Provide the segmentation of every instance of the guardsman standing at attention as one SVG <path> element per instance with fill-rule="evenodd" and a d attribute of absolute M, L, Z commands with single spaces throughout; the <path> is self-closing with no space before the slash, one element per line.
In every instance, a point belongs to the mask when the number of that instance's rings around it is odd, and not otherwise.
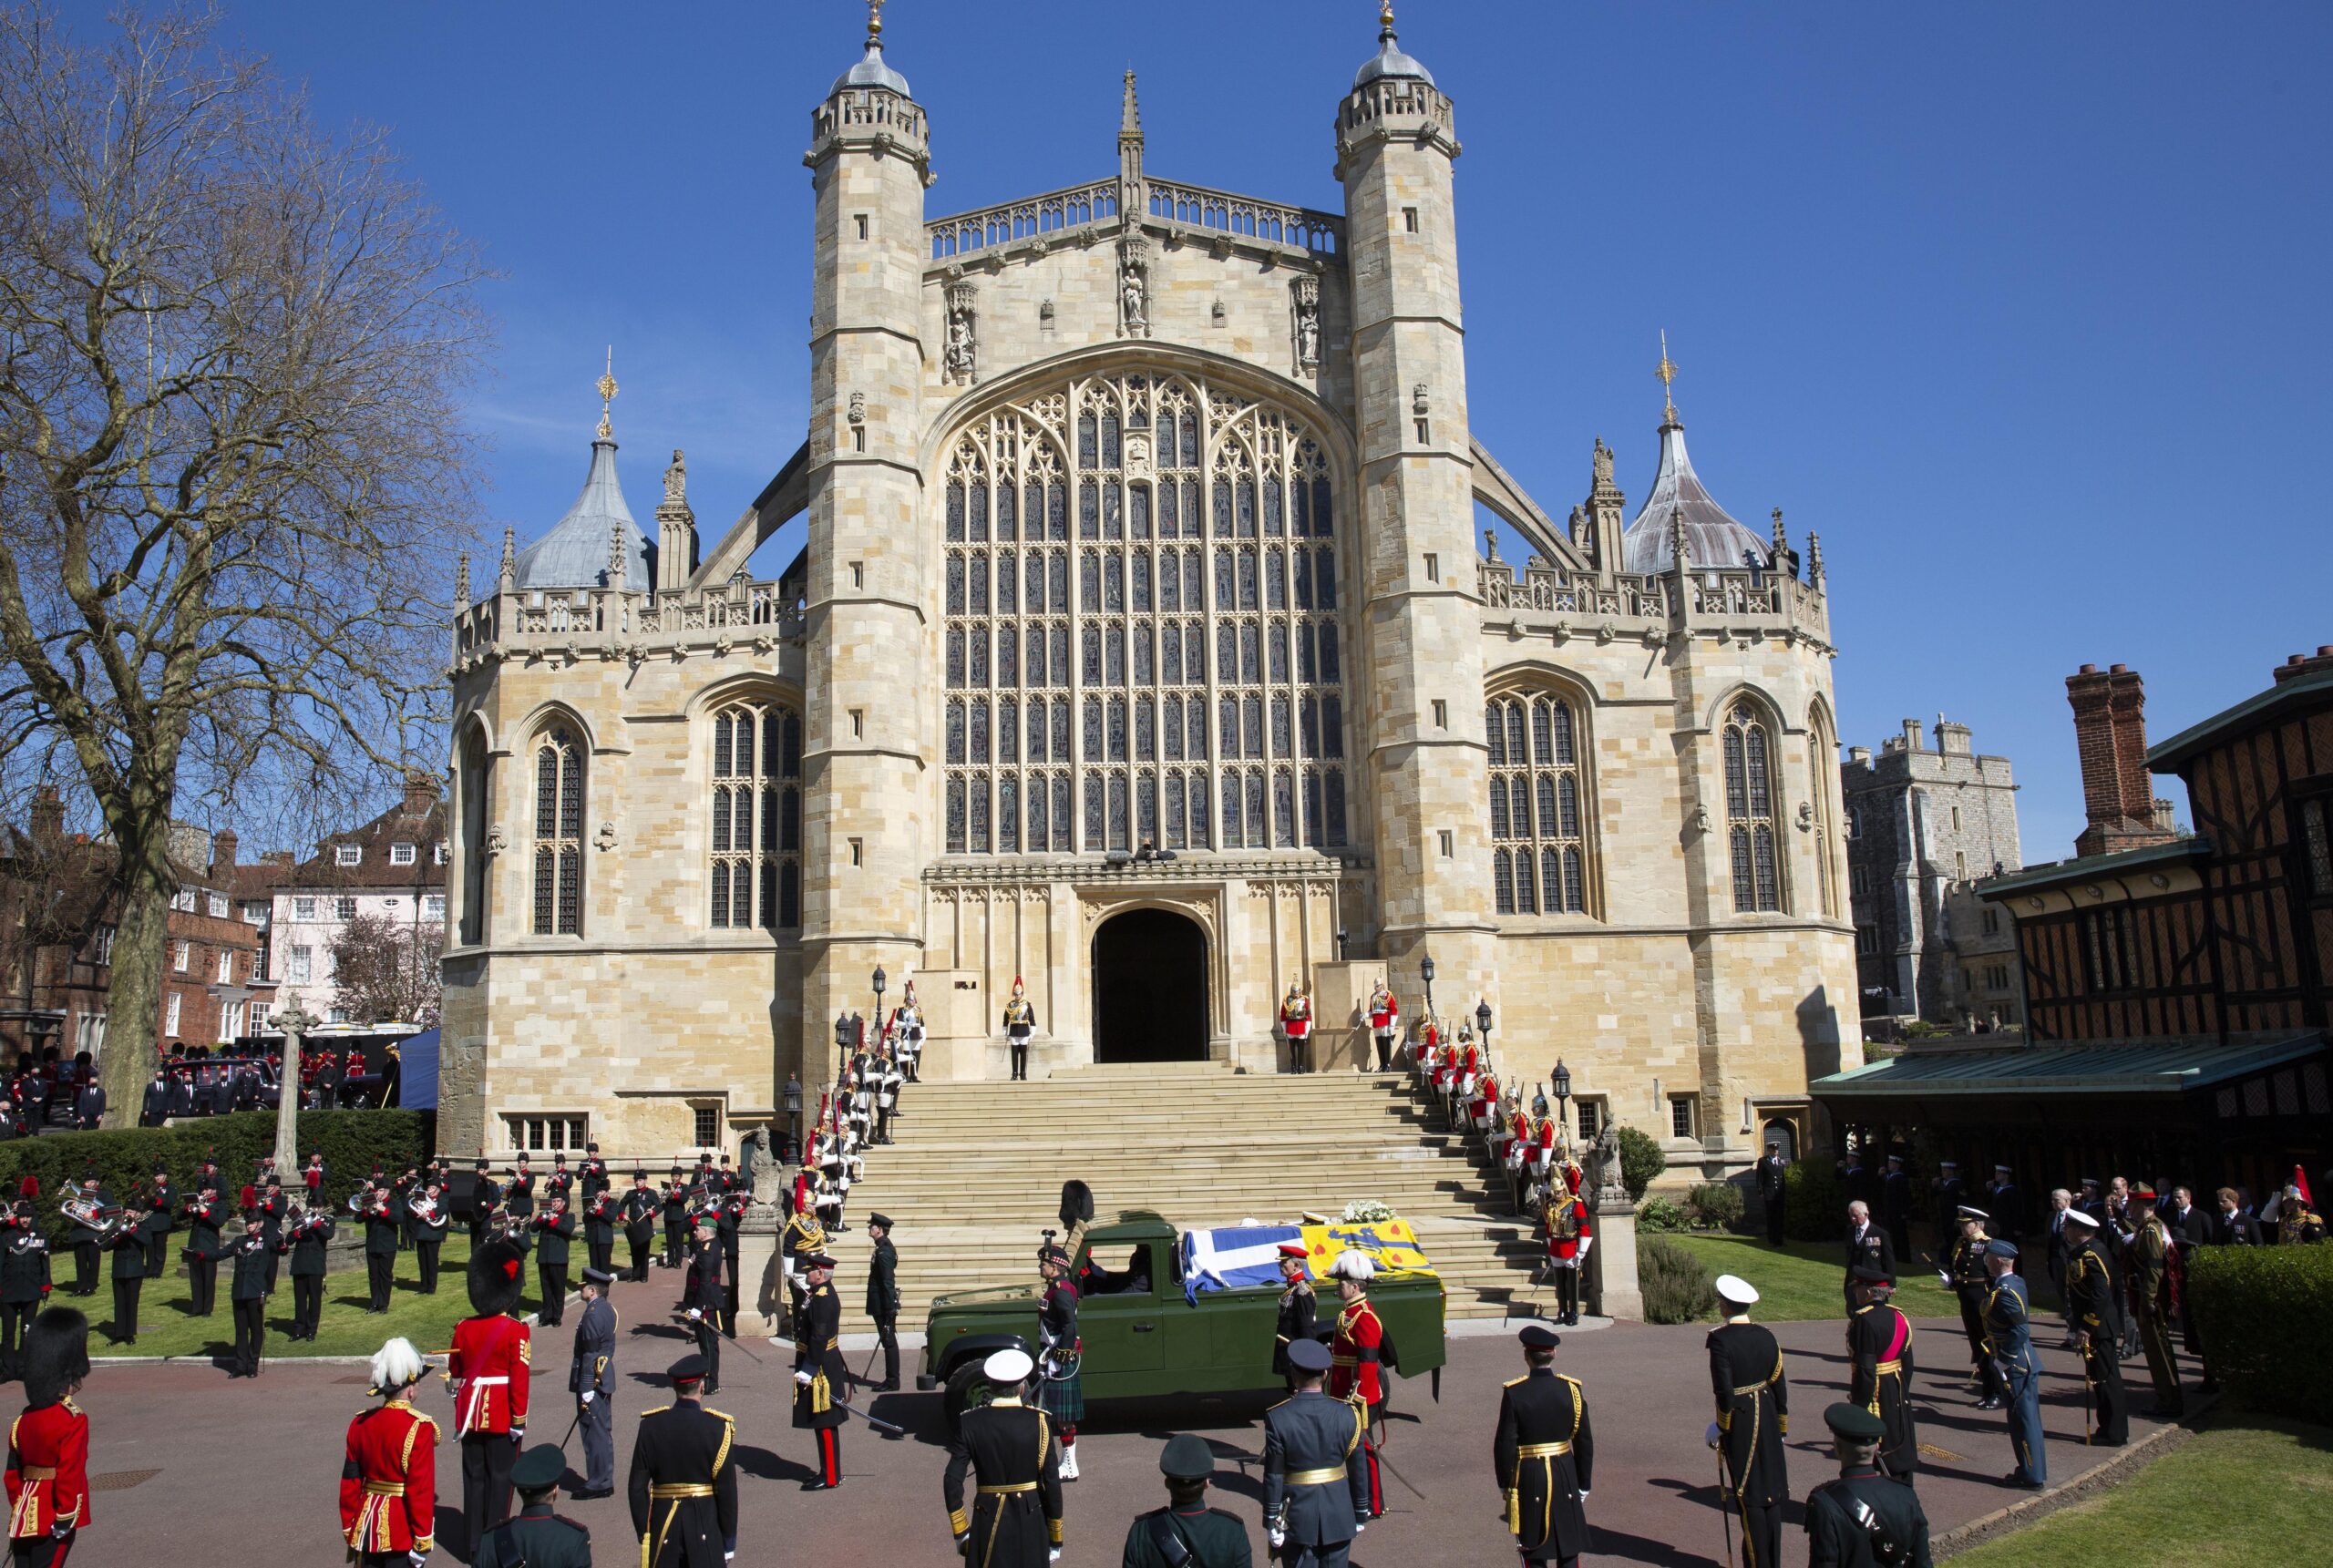
<path fill-rule="evenodd" d="M 892 1220 L 880 1213 L 871 1213 L 867 1219 L 870 1245 L 866 1302 L 867 1314 L 876 1325 L 885 1365 L 884 1378 L 876 1386 L 875 1392 L 897 1391 L 899 1387 L 900 1356 L 896 1329 L 902 1299 L 897 1280 L 897 1250 L 890 1238 Z"/>
<path fill-rule="evenodd" d="M 522 1451 L 513 1464 L 512 1480 L 519 1497 L 520 1511 L 488 1532 L 474 1558 L 472 1568 L 591 1568 L 590 1537 L 587 1528 L 553 1512 L 558 1485 L 567 1468 L 562 1450 L 550 1445 L 538 1445 Z"/>
<path fill-rule="evenodd" d="M 738 1518 L 732 1417 L 702 1405 L 702 1390 L 707 1369 L 701 1357 L 688 1356 L 674 1363 L 667 1372 L 675 1396 L 672 1404 L 645 1412 L 637 1431 L 627 1486 L 632 1524 L 640 1538 L 642 1568 L 719 1568 L 736 1550 Z"/>
<path fill-rule="evenodd" d="M 1579 1322 L 1581 1276 L 1593 1244 L 1593 1227 L 1588 1205 L 1566 1181 L 1552 1187 L 1546 1207 L 1545 1224 L 1548 1265 L 1557 1286 L 1557 1322 L 1575 1327 Z"/>
<path fill-rule="evenodd" d="M 2064 1280 L 2066 1309 L 2083 1363 L 2087 1395 L 2093 1408 L 2095 1430 L 2086 1427 L 2089 1440 L 2109 1447 L 2124 1447 L 2128 1440 L 2127 1399 L 2119 1356 L 2120 1309 L 2113 1272 L 2099 1235 L 2100 1221 L 2078 1207 L 2065 1212 L 2066 1236 L 2070 1245 Z"/>
<path fill-rule="evenodd" d="M 804 1259 L 808 1291 L 796 1337 L 794 1426 L 816 1431 L 818 1458 L 817 1476 L 804 1484 L 804 1491 L 831 1490 L 840 1485 L 839 1430 L 847 1413 L 848 1389 L 847 1368 L 839 1348 L 840 1302 L 830 1283 L 836 1261 L 822 1253 Z"/>
<path fill-rule="evenodd" d="M 445 1375 L 453 1399 L 456 1436 L 461 1446 L 466 1547 L 473 1553 L 486 1531 L 509 1513 L 510 1471 L 527 1423 L 531 1358 L 531 1330 L 510 1315 L 522 1297 L 524 1254 L 507 1240 L 490 1237 L 468 1260 L 468 1291 L 475 1315 L 456 1325 Z"/>
<path fill-rule="evenodd" d="M 358 1568 L 406 1568 L 434 1550 L 437 1424 L 412 1405 L 411 1389 L 424 1376 L 425 1365 L 412 1342 L 401 1337 L 389 1339 L 371 1359 L 372 1392 L 383 1402 L 354 1418 L 348 1427 L 339 1494 L 341 1532 Z"/>
<path fill-rule="evenodd" d="M 607 1295 L 615 1276 L 606 1269 L 587 1266 L 582 1276 L 582 1303 L 573 1346 L 569 1389 L 578 1399 L 577 1426 L 583 1440 L 585 1486 L 571 1495 L 581 1500 L 612 1495 L 614 1455 L 611 1399 L 615 1388 L 614 1354 L 618 1317 Z"/>
<path fill-rule="evenodd" d="M 1290 1071 L 1308 1074 L 1313 1071 L 1310 1048 L 1310 1034 L 1313 1021 L 1310 1000 L 1299 983 L 1291 982 L 1279 1012 L 1279 1020 L 1289 1045 L 1290 1056 Z"/>
<path fill-rule="evenodd" d="M 1012 1081 L 1026 1081 L 1029 1041 L 1037 1024 L 1033 1007 L 1026 999 L 1024 982 L 1017 974 L 1012 984 L 1011 996 L 1002 1012 L 1002 1023 L 1009 1046 Z"/>
<path fill-rule="evenodd" d="M 1932 1568 L 1927 1522 L 1912 1487 L 1889 1478 L 1876 1466 L 1876 1455 L 1884 1439 L 1884 1423 L 1863 1406 L 1841 1401 L 1827 1408 L 1824 1418 L 1834 1437 L 1834 1450 L 1842 1467 L 1839 1477 L 1814 1489 L 1807 1501 L 1805 1514 L 1810 1568 Z"/>
<path fill-rule="evenodd" d="M 1559 1336 L 1536 1323 L 1520 1331 L 1527 1374 L 1505 1384 L 1495 1443 L 1495 1474 L 1505 1498 L 1507 1522 L 1525 1563 L 1557 1563 L 1562 1568 L 1575 1568 L 1589 1540 L 1583 1503 L 1592 1482 L 1593 1443 L 1587 1403 L 1579 1381 L 1552 1370 Z"/>
<path fill-rule="evenodd" d="M 1283 1242 L 1279 1248 L 1279 1264 L 1286 1287 L 1278 1301 L 1278 1317 L 1272 1370 L 1282 1376 L 1290 1393 L 1295 1385 L 1288 1351 L 1293 1343 L 1313 1338 L 1317 1315 L 1316 1296 L 1306 1272 L 1310 1251 L 1301 1241 Z"/>
<path fill-rule="evenodd" d="M 1060 1452 L 1048 1416 L 1024 1404 L 1023 1392 L 1035 1367 L 1026 1352 L 1007 1348 L 990 1355 L 982 1368 L 993 1394 L 990 1403 L 965 1410 L 949 1450 L 942 1493 L 957 1548 L 968 1568 L 1042 1568 L 1059 1556 L 1063 1539 L 1063 1491 L 1058 1470 Z M 968 1510 L 964 1485 L 968 1471 L 976 1486 Z"/>
<path fill-rule="evenodd" d="M 1365 1010 L 1375 1049 L 1377 1071 L 1392 1071 L 1393 1048 L 1400 1030 L 1400 1015 L 1397 999 L 1381 976 L 1367 1003 Z"/>
<path fill-rule="evenodd" d="M 2025 1282 L 2016 1274 L 2017 1245 L 2001 1239 L 1987 1244 L 1986 1265 L 1992 1283 L 1984 1311 L 1988 1347 L 2005 1388 L 2009 1424 L 2017 1466 L 2003 1479 L 2013 1488 L 2039 1491 L 2046 1487 L 2046 1457 L 2039 1405 L 2039 1361 L 2030 1341 L 2029 1300 Z"/>
<path fill-rule="evenodd" d="M 1851 1366 L 1850 1400 L 1879 1418 L 1885 1427 L 1877 1460 L 1885 1473 L 1909 1484 L 1917 1466 L 1917 1442 L 1908 1389 L 1915 1368 L 1910 1320 L 1891 1303 L 1896 1282 L 1884 1272 L 1867 1265 L 1857 1266 L 1854 1275 L 1858 1304 L 1848 1322 L 1846 1339 Z"/>
<path fill-rule="evenodd" d="M 77 1309 L 58 1306 L 43 1310 L 26 1337 L 24 1378 L 26 1406 L 11 1427 L 5 1481 L 10 1510 L 11 1563 L 17 1568 L 62 1568 L 79 1532 L 92 1522 L 87 1466 L 90 1436 L 89 1419 L 73 1399 L 89 1371 L 87 1317 Z"/>
<path fill-rule="evenodd" d="M 1336 1281 L 1341 1305 L 1336 1321 L 1327 1392 L 1332 1398 L 1353 1403 L 1362 1418 L 1367 1517 L 1374 1519 L 1383 1513 L 1383 1493 L 1372 1428 L 1379 1426 L 1385 1396 L 1382 1370 L 1383 1327 L 1367 1298 L 1367 1287 L 1376 1270 L 1373 1257 L 1350 1249 L 1334 1258 L 1329 1272 Z"/>
<path fill-rule="evenodd" d="M 1121 1568 L 1252 1568 L 1251 1546 L 1245 1526 L 1234 1514 L 1207 1507 L 1206 1491 L 1216 1465 L 1208 1440 L 1188 1433 L 1169 1438 L 1162 1452 L 1159 1468 L 1167 1483 L 1168 1506 L 1137 1516 L 1129 1528 L 1122 1553 Z"/>
<path fill-rule="evenodd" d="M 1999 1370 L 1985 1348 L 1984 1305 L 1990 1290 L 1985 1259 L 1989 1239 L 1985 1230 L 1989 1215 L 1981 1210 L 1964 1204 L 1957 1210 L 1961 1232 L 1939 1270 L 1939 1281 L 1955 1291 L 1972 1358 L 1970 1379 L 1983 1389 L 1978 1409 L 1999 1409 L 2003 1395 Z"/>
<path fill-rule="evenodd" d="M 719 1392 L 720 1323 L 726 1306 L 722 1280 L 721 1257 L 710 1217 L 700 1217 L 694 1233 L 695 1240 L 686 1272 L 683 1309 L 706 1368 L 701 1376 L 707 1394 Z"/>
<path fill-rule="evenodd" d="M 643 1171 L 635 1166 L 632 1186 L 623 1195 L 620 1213 L 632 1262 L 626 1277 L 643 1282 L 648 1276 L 649 1258 L 654 1236 L 659 1204 Z"/>
<path fill-rule="evenodd" d="M 1765 1153 L 1756 1165 L 1756 1181 L 1761 1198 L 1769 1245 L 1780 1247 L 1784 1242 L 1787 1163 L 1783 1158 L 1779 1139 L 1768 1141 Z"/>
<path fill-rule="evenodd" d="M 1744 1568 L 1779 1568 L 1783 1508 L 1791 1497 L 1786 1470 L 1787 1380 L 1779 1345 L 1771 1331 L 1750 1321 L 1748 1311 L 1760 1294 L 1739 1276 L 1725 1275 L 1715 1282 L 1725 1321 L 1706 1338 L 1716 1418 L 1705 1434 L 1710 1445 L 1721 1449 L 1727 1504 L 1734 1508 L 1743 1533 Z"/>
<path fill-rule="evenodd" d="M 1289 1350 L 1293 1395 L 1267 1411 L 1264 1469 L 1264 1523 L 1270 1546 L 1290 1568 L 1344 1568 L 1353 1540 L 1372 1516 L 1373 1460 L 1367 1451 L 1366 1418 L 1359 1404 L 1321 1391 L 1322 1381 L 1333 1364 L 1328 1348 L 1310 1338 L 1293 1342 Z"/>
<path fill-rule="evenodd" d="M 2184 1414 L 2184 1394 L 2169 1329 L 2178 1316 L 2180 1260 L 2168 1231 L 2156 1213 L 2157 1195 L 2151 1188 L 2140 1187 L 2130 1194 L 2135 1222 L 2128 1247 L 2130 1288 L 2140 1340 L 2154 1389 L 2155 1404 L 2147 1413 L 2152 1419 L 2176 1419 Z"/>

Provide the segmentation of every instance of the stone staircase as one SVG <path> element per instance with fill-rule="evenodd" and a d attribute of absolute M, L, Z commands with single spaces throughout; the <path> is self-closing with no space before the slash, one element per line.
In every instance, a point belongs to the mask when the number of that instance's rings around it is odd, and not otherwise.
<path fill-rule="evenodd" d="M 904 1329 L 920 1329 L 930 1298 L 951 1291 L 1035 1281 L 1034 1255 L 1043 1228 L 1057 1227 L 1061 1184 L 1073 1177 L 1089 1184 L 1099 1221 L 1133 1208 L 1155 1209 L 1178 1229 L 1294 1222 L 1303 1211 L 1333 1214 L 1360 1198 L 1386 1202 L 1412 1225 L 1445 1285 L 1453 1319 L 1535 1315 L 1542 1305 L 1529 1280 L 1539 1253 L 1526 1223 L 1506 1213 L 1484 1164 L 1411 1098 L 1405 1076 L 1332 1072 L 1298 1077 L 1238 1075 L 1223 1063 L 1090 1067 L 1029 1083 L 924 1083 L 907 1087 L 893 1145 L 867 1150 L 865 1179 L 854 1186 L 846 1215 L 850 1230 L 832 1238 L 848 1332 L 864 1331 L 865 1215 L 880 1210 L 896 1221 Z"/>

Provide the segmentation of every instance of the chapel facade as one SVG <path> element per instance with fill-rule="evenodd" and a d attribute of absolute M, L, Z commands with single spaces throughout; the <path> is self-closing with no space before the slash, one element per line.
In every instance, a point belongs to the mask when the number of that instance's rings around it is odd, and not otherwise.
<path fill-rule="evenodd" d="M 1003 1077 L 997 1015 L 1017 978 L 1036 1009 L 1035 1073 L 1126 1060 L 1214 1059 L 1268 1072 L 1286 1062 L 1274 1022 L 1291 983 L 1311 994 L 1324 1066 L 1360 1061 L 1359 1007 L 1383 975 L 1413 1019 L 1427 995 L 1451 1024 L 1488 1003 L 1503 1081 L 1545 1082 L 1561 1057 L 1584 1133 L 1616 1119 L 1664 1139 L 1673 1165 L 1741 1169 L 1772 1125 L 1809 1137 L 1808 1080 L 1859 1061 L 1833 710 L 1822 554 L 1742 528 L 1702 487 L 1670 402 L 1647 497 L 1631 512 L 1600 438 L 1583 501 L 1557 524 L 1470 434 L 1454 216 L 1455 106 L 1399 44 L 1390 14 L 1331 126 L 1343 210 L 1322 212 L 1153 176 L 1129 72 L 1114 172 L 1086 184 L 952 217 L 928 212 L 933 130 L 879 36 L 811 113 L 812 414 L 807 437 L 733 526 L 701 539 L 677 452 L 648 530 L 629 511 L 605 412 L 575 506 L 531 544 L 508 536 L 493 586 L 474 598 L 465 566 L 454 625 L 453 835 L 441 1094 L 447 1144 L 500 1154 L 588 1136 L 612 1158 L 663 1158 L 776 1122 L 789 1073 L 817 1094 L 837 1068 L 836 1020 L 892 1006 L 911 976 L 929 1023 L 926 1077 Z M 746 574 L 756 544 L 807 512 L 807 546 L 775 582 Z M 1520 569 L 1477 546 L 1478 503 L 1529 541 Z"/>

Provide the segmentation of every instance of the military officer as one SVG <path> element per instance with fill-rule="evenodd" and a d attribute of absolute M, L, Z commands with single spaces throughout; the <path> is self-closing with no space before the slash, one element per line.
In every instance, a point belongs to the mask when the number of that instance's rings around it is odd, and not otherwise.
<path fill-rule="evenodd" d="M 2066 1311 L 2083 1360 L 2085 1382 L 2095 1429 L 2086 1426 L 2091 1441 L 2119 1448 L 2128 1442 L 2127 1398 L 2119 1358 L 2119 1304 L 2114 1274 L 2099 1234 L 2100 1221 L 2088 1212 L 2078 1208 L 2067 1210 L 2064 1219 L 2070 1249 L 2064 1277 Z"/>
<path fill-rule="evenodd" d="M 1939 1269 L 1939 1280 L 1958 1296 L 1961 1320 L 1972 1353 L 1970 1380 L 1978 1384 L 1983 1392 L 1977 1408 L 1989 1410 L 2001 1408 L 2003 1391 L 1998 1368 L 1985 1348 L 1984 1304 L 1990 1291 L 1985 1258 L 1990 1238 L 1987 1235 L 1988 1213 L 1963 1204 L 1957 1212 L 1960 1233 Z"/>
<path fill-rule="evenodd" d="M 1138 1516 L 1130 1525 L 1123 1549 L 1121 1568 L 1251 1568 L 1251 1546 L 1245 1526 L 1234 1514 L 1208 1507 L 1205 1494 L 1216 1463 L 1207 1440 L 1188 1433 L 1169 1438 L 1161 1454 L 1160 1470 L 1166 1481 L 1169 1505 Z"/>
<path fill-rule="evenodd" d="M 803 1276 L 803 1258 L 823 1253 L 827 1238 L 813 1206 L 802 1206 L 789 1217 L 780 1237 L 780 1264 L 788 1292 L 789 1317 L 799 1317 L 807 1287 Z"/>
<path fill-rule="evenodd" d="M 389 1338 L 371 1360 L 372 1390 L 383 1403 L 359 1413 L 348 1426 L 339 1491 L 339 1516 L 342 1533 L 357 1568 L 407 1568 L 411 1557 L 427 1557 L 435 1544 L 437 1423 L 413 1407 L 410 1391 L 425 1374 L 425 1364 L 408 1338 Z"/>
<path fill-rule="evenodd" d="M 565 1459 L 561 1450 L 544 1443 L 523 1450 L 513 1463 L 511 1478 L 521 1505 L 519 1513 L 488 1532 L 474 1558 L 473 1568 L 591 1568 L 590 1534 L 586 1527 L 554 1512 L 558 1483 L 565 1471 Z"/>
<path fill-rule="evenodd" d="M 2015 1243 L 2021 1238 L 2024 1215 L 2024 1200 L 2008 1164 L 1996 1164 L 1993 1168 L 1993 1181 L 1987 1190 L 1991 1231 L 1995 1236 Z"/>
<path fill-rule="evenodd" d="M 695 1245 L 689 1261 L 682 1311 L 694 1335 L 698 1353 L 706 1365 L 702 1377 L 706 1393 L 717 1393 L 720 1386 L 720 1323 L 726 1307 L 721 1271 L 721 1258 L 710 1217 L 700 1218 L 695 1230 Z"/>
<path fill-rule="evenodd" d="M 1012 1081 L 1026 1081 L 1028 1047 L 1036 1025 L 1036 1017 L 1033 1005 L 1026 999 L 1023 981 L 1017 974 L 1012 983 L 1010 999 L 1002 1011 L 1002 1024 L 1009 1043 Z"/>
<path fill-rule="evenodd" d="M 1322 1392 L 1322 1382 L 1334 1358 L 1315 1338 L 1293 1342 L 1287 1350 L 1294 1394 L 1266 1412 L 1264 1524 L 1271 1547 L 1289 1568 L 1343 1568 L 1353 1540 L 1374 1512 L 1364 1408 L 1356 1400 Z"/>
<path fill-rule="evenodd" d="M 1579 1381 L 1552 1370 L 1559 1337 L 1543 1325 L 1532 1324 L 1519 1333 L 1527 1373 L 1505 1384 L 1495 1443 L 1495 1471 L 1505 1499 L 1507 1522 L 1525 1563 L 1556 1563 L 1563 1568 L 1575 1568 L 1589 1540 L 1583 1504 L 1592 1481 L 1593 1441 L 1587 1403 Z"/>
<path fill-rule="evenodd" d="M 867 1220 L 870 1247 L 865 1310 L 875 1324 L 884 1357 L 884 1376 L 874 1390 L 879 1393 L 899 1389 L 900 1355 L 896 1328 L 902 1300 L 897 1279 L 897 1250 L 891 1240 L 892 1221 L 883 1214 L 871 1212 Z"/>
<path fill-rule="evenodd" d="M 1294 1392 L 1295 1384 L 1288 1353 L 1292 1343 L 1313 1338 L 1317 1316 L 1316 1295 L 1307 1275 L 1309 1250 L 1301 1241 L 1283 1242 L 1279 1248 L 1279 1265 L 1286 1287 L 1278 1301 L 1278 1317 L 1272 1369 L 1283 1377 L 1290 1392 Z"/>
<path fill-rule="evenodd" d="M 982 1369 L 993 1393 L 990 1404 L 967 1409 L 951 1443 L 943 1481 L 943 1497 L 957 1547 L 968 1568 L 1040 1568 L 1059 1557 L 1063 1537 L 1063 1493 L 1059 1471 L 1059 1449 L 1049 1416 L 1023 1403 L 1023 1392 L 1035 1366 L 1026 1352 L 1005 1348 L 988 1357 Z M 977 1488 L 968 1511 L 963 1485 L 969 1472 Z"/>
<path fill-rule="evenodd" d="M 794 1426 L 816 1431 L 818 1453 L 817 1473 L 803 1486 L 805 1491 L 831 1490 L 840 1485 L 839 1430 L 847 1413 L 848 1389 L 847 1368 L 839 1348 L 840 1301 L 830 1285 L 836 1260 L 822 1253 L 803 1259 L 807 1293 L 796 1336 Z"/>
<path fill-rule="evenodd" d="M 1849 1219 L 1845 1248 L 1846 1272 L 1844 1281 L 1844 1296 L 1850 1313 L 1856 1304 L 1855 1275 L 1859 1269 L 1867 1266 L 1877 1270 L 1892 1281 L 1896 1274 L 1897 1256 L 1891 1234 L 1874 1221 L 1867 1204 L 1858 1201 L 1848 1204 Z"/>
<path fill-rule="evenodd" d="M 582 1274 L 581 1311 L 572 1352 L 569 1389 L 578 1399 L 577 1425 L 583 1441 L 585 1486 L 572 1494 L 580 1501 L 612 1495 L 614 1457 L 611 1399 L 615 1388 L 614 1353 L 618 1323 L 616 1313 L 607 1295 L 615 1276 L 606 1269 L 587 1266 Z"/>
<path fill-rule="evenodd" d="M 736 1551 L 738 1511 L 732 1417 L 702 1405 L 702 1390 L 709 1369 L 702 1357 L 691 1355 L 673 1364 L 668 1372 L 674 1397 L 672 1404 L 645 1412 L 636 1435 L 627 1489 L 632 1524 L 640 1538 L 642 1568 L 720 1568 Z"/>
<path fill-rule="evenodd" d="M 1375 1272 L 1374 1259 L 1365 1253 L 1349 1250 L 1335 1257 L 1330 1268 L 1341 1301 L 1331 1347 L 1331 1369 L 1326 1385 L 1329 1397 L 1351 1402 L 1362 1414 L 1363 1433 L 1362 1450 L 1367 1481 L 1366 1518 L 1376 1518 L 1383 1512 L 1382 1486 L 1378 1471 L 1375 1442 L 1368 1436 L 1370 1427 L 1379 1424 L 1384 1401 L 1382 1325 L 1367 1298 L 1367 1287 Z"/>
<path fill-rule="evenodd" d="M 2016 1271 L 2019 1250 L 2014 1243 L 1997 1239 L 1988 1242 L 1984 1257 L 1991 1284 L 1984 1309 L 1988 1349 L 2005 1389 L 2010 1435 L 2017 1465 L 2004 1479 L 2013 1488 L 2039 1491 L 2046 1487 L 2046 1457 L 2039 1406 L 2039 1360 L 2030 1342 L 2029 1300 L 2025 1283 Z"/>
<path fill-rule="evenodd" d="M 1815 1488 L 1807 1501 L 1805 1514 L 1810 1568 L 1932 1568 L 1927 1523 L 1913 1488 L 1886 1475 L 1875 1461 L 1886 1434 L 1885 1422 L 1860 1405 L 1842 1401 L 1827 1408 L 1824 1419 L 1834 1436 L 1834 1450 L 1841 1465 L 1839 1478 Z"/>
<path fill-rule="evenodd" d="M 2176 1266 L 2173 1239 L 2156 1212 L 2157 1194 L 2143 1186 L 2131 1192 L 2131 1201 L 2136 1220 L 2125 1252 L 2129 1262 L 2130 1290 L 2141 1343 L 2153 1387 L 2156 1403 L 2147 1413 L 2152 1419 L 2175 1419 L 2184 1414 L 2184 1394 L 2169 1328 L 2176 1315 L 2173 1303 Z"/>
<path fill-rule="evenodd" d="M 1705 1340 L 1717 1417 L 1704 1434 L 1709 1444 L 1721 1450 L 1728 1501 L 1735 1508 L 1742 1531 L 1745 1568 L 1778 1568 L 1783 1510 L 1791 1494 L 1786 1473 L 1787 1380 L 1780 1348 L 1771 1331 L 1750 1321 L 1748 1309 L 1760 1298 L 1758 1291 L 1738 1276 L 1725 1274 L 1715 1282 L 1724 1320 Z"/>
<path fill-rule="evenodd" d="M 1910 1321 L 1891 1301 L 1896 1282 L 1880 1269 L 1861 1265 L 1854 1273 L 1858 1305 L 1849 1320 L 1846 1337 L 1851 1367 L 1850 1399 L 1882 1420 L 1885 1431 L 1877 1460 L 1886 1474 L 1909 1483 L 1917 1465 L 1917 1442 L 1908 1389 L 1915 1368 Z"/>
<path fill-rule="evenodd" d="M 1784 1244 L 1784 1228 L 1787 1163 L 1783 1158 L 1781 1142 L 1776 1138 L 1767 1143 L 1766 1153 L 1756 1165 L 1756 1178 L 1763 1206 L 1769 1245 L 1779 1247 Z"/>

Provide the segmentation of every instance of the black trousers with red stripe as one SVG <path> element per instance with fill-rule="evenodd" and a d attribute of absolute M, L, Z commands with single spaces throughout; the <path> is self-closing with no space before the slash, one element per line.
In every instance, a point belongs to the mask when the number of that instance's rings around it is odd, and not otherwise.
<path fill-rule="evenodd" d="M 825 1486 L 838 1486 L 842 1477 L 839 1452 L 839 1427 L 817 1428 L 818 1481 Z"/>

